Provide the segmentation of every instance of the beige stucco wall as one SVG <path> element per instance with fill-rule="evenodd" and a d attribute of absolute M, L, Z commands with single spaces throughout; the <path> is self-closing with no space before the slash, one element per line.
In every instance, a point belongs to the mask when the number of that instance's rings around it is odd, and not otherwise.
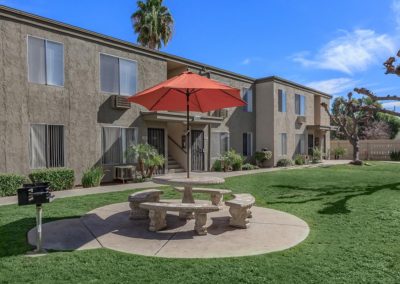
<path fill-rule="evenodd" d="M 65 152 L 66 166 L 74 169 L 76 173 L 76 183 L 80 183 L 81 174 L 83 170 L 101 161 L 101 125 L 111 125 L 127 127 L 132 126 L 140 127 L 139 136 L 143 136 L 147 132 L 146 125 L 139 116 L 140 108 L 135 104 L 128 111 L 113 110 L 109 101 L 110 95 L 100 92 L 99 73 L 99 53 L 101 52 L 137 61 L 138 71 L 138 78 L 137 87 L 139 91 L 167 79 L 166 61 L 140 55 L 120 49 L 110 47 L 79 38 L 66 35 L 31 26 L 2 19 L 0 23 L 0 119 L 0 172 L 13 172 L 25 174 L 30 173 L 29 162 L 29 129 L 31 123 L 63 124 L 65 128 Z M 56 87 L 29 83 L 27 76 L 27 35 L 40 37 L 59 42 L 64 44 L 65 80 L 64 87 Z"/>

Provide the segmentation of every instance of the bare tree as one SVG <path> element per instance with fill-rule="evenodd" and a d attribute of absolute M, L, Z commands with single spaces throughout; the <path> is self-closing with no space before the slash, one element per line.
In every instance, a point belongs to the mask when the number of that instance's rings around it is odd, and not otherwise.
<path fill-rule="evenodd" d="M 374 115 L 380 108 L 377 103 L 370 104 L 364 99 L 354 99 L 352 91 L 347 95 L 347 99 L 342 97 L 335 100 L 332 106 L 332 113 L 329 109 L 329 106 L 325 103 L 321 104 L 329 116 L 334 125 L 338 127 L 337 131 L 348 139 L 353 148 L 353 164 L 361 165 L 362 163 L 359 157 L 360 147 L 360 127 L 366 124 L 373 119 Z"/>
<path fill-rule="evenodd" d="M 369 90 L 365 88 L 355 88 L 354 91 L 359 94 L 364 95 L 370 98 L 373 102 L 388 101 L 400 101 L 400 97 L 391 95 L 383 96 L 378 96 Z M 396 64 L 396 57 L 389 57 L 383 64 L 386 70 L 385 74 L 390 74 L 400 76 L 400 64 Z M 384 109 L 382 109 L 381 112 L 397 116 L 400 116 L 400 112 Z M 400 57 L 400 49 L 396 55 L 399 59 Z"/>

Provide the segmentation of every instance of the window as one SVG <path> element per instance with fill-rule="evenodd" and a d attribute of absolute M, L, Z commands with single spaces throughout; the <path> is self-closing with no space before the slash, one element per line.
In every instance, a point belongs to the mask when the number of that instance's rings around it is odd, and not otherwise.
<path fill-rule="evenodd" d="M 305 154 L 305 135 L 303 134 L 296 134 L 295 138 L 296 144 L 295 153 L 298 154 Z"/>
<path fill-rule="evenodd" d="M 287 155 L 287 134 L 285 133 L 281 133 L 280 136 L 280 154 L 283 155 Z"/>
<path fill-rule="evenodd" d="M 253 145 L 252 133 L 243 133 L 243 156 L 251 156 L 252 154 L 252 143 Z"/>
<path fill-rule="evenodd" d="M 103 54 L 100 54 L 100 85 L 102 93 L 103 92 L 124 95 L 130 96 L 136 94 L 137 70 L 137 65 L 135 61 L 128 60 L 116 57 Z"/>
<path fill-rule="evenodd" d="M 129 146 L 137 144 L 137 128 L 131 128 L 109 127 L 102 127 L 102 163 L 106 165 L 134 163 L 133 157 L 126 157 L 126 151 Z"/>
<path fill-rule="evenodd" d="M 295 111 L 296 115 L 299 115 L 304 116 L 305 114 L 305 96 L 296 94 L 295 97 Z"/>
<path fill-rule="evenodd" d="M 32 124 L 30 130 L 30 167 L 33 169 L 40 168 L 61 167 L 65 166 L 64 159 L 64 126 L 60 125 Z"/>
<path fill-rule="evenodd" d="M 222 155 L 228 151 L 230 147 L 230 136 L 228 132 L 212 132 L 211 135 L 211 156 L 214 157 L 218 157 Z"/>
<path fill-rule="evenodd" d="M 244 106 L 244 111 L 247 112 L 252 112 L 253 110 L 253 96 L 252 89 L 250 88 L 243 88 L 243 99 L 247 104 L 248 105 Z"/>
<path fill-rule="evenodd" d="M 286 112 L 286 92 L 280 89 L 278 91 L 278 111 L 281 112 Z"/>
<path fill-rule="evenodd" d="M 43 84 L 58 86 L 64 86 L 64 49 L 62 44 L 47 40 L 28 36 L 28 78 L 29 82 Z"/>

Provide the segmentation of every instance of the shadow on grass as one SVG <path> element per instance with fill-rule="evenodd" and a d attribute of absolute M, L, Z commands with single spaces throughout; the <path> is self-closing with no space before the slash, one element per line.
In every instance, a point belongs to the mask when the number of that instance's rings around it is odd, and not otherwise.
<path fill-rule="evenodd" d="M 319 201 L 323 200 L 325 197 L 329 197 L 334 196 L 340 194 L 345 194 L 344 196 L 337 200 L 333 202 L 328 202 L 324 203 L 325 207 L 318 211 L 318 213 L 323 214 L 347 214 L 351 212 L 347 205 L 350 200 L 357 197 L 371 195 L 379 191 L 384 190 L 400 190 L 400 183 L 390 183 L 392 184 L 387 184 L 375 186 L 365 186 L 367 187 L 358 186 L 342 188 L 333 188 L 330 186 L 319 188 L 309 188 L 297 186 L 277 185 L 273 186 L 276 188 L 280 188 L 303 191 L 320 192 L 311 198 L 303 200 L 293 200 L 283 201 L 269 202 L 269 204 L 302 204 L 310 202 Z M 283 196 L 277 199 L 291 199 L 301 197 L 301 195 L 291 195 L 289 196 Z"/>
<path fill-rule="evenodd" d="M 27 234 L 30 230 L 36 226 L 36 217 L 30 217 L 28 218 L 22 218 L 12 222 L 0 226 L 0 258 L 25 254 L 30 251 L 35 249 L 29 245 L 27 239 Z M 44 218 L 42 223 L 46 223 L 63 219 L 74 218 L 78 218 L 81 216 L 65 216 L 67 217 L 55 218 Z"/>

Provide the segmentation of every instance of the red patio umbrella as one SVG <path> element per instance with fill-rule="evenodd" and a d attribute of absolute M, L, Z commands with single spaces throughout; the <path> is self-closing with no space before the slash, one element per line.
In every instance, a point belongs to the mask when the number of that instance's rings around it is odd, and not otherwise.
<path fill-rule="evenodd" d="M 187 176 L 189 179 L 189 130 L 189 111 L 200 112 L 206 112 L 219 109 L 247 105 L 240 97 L 240 90 L 226 85 L 191 72 L 187 71 L 181 74 L 134 95 L 127 99 L 131 102 L 139 104 L 152 111 L 186 111 L 187 115 L 187 138 L 186 142 L 187 154 Z"/>

